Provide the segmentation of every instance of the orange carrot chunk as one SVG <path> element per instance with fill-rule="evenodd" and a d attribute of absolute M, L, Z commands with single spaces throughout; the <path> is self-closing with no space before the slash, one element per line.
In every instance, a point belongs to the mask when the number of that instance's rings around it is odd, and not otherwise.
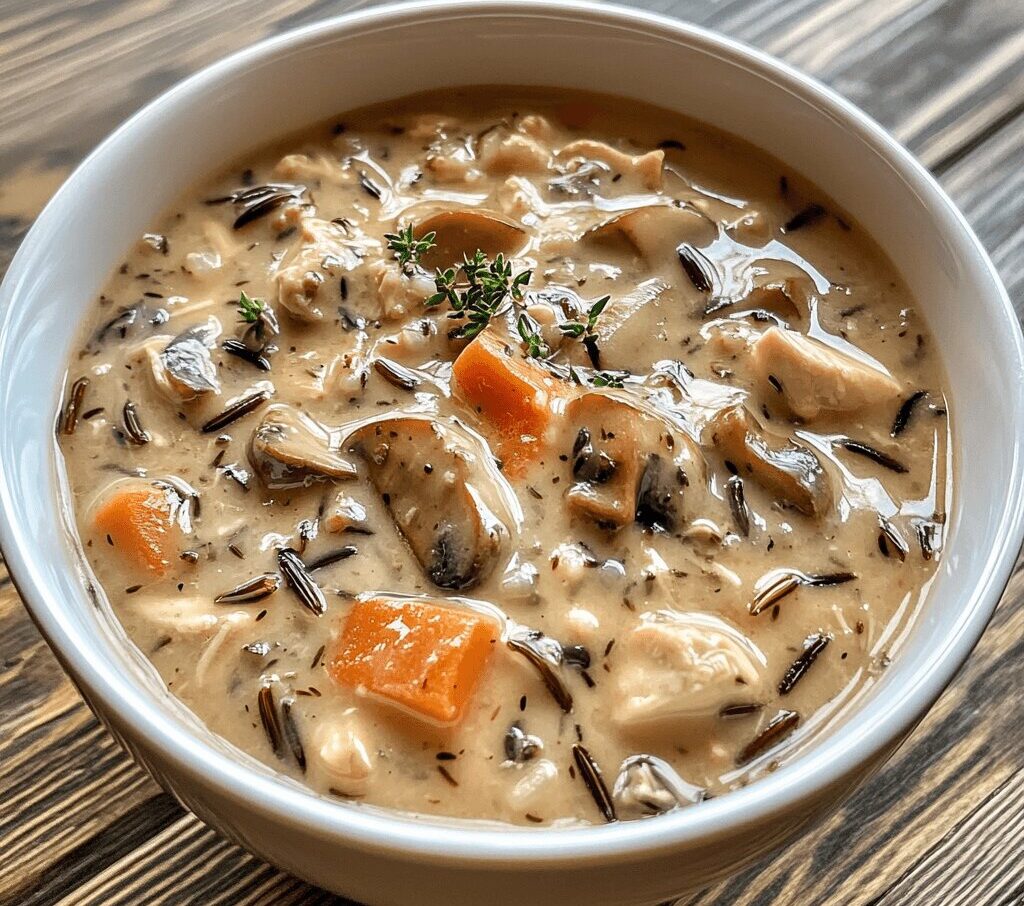
<path fill-rule="evenodd" d="M 550 401 L 561 394 L 554 380 L 541 369 L 527 362 L 515 351 L 507 355 L 508 344 L 489 331 L 483 331 L 458 355 L 453 367 L 453 374 L 460 397 L 475 409 L 481 417 L 495 426 L 502 436 L 502 458 L 507 462 L 527 462 L 538 452 L 552 417 Z"/>
<path fill-rule="evenodd" d="M 329 664 L 329 672 L 335 681 L 364 693 L 383 698 L 421 717 L 445 724 L 453 724 L 460 720 L 498 637 L 498 628 L 495 621 L 474 613 L 427 601 L 377 598 L 355 604 L 347 617 L 338 646 Z"/>
<path fill-rule="evenodd" d="M 108 537 L 113 546 L 130 564 L 157 577 L 163 576 L 171 562 L 180 552 L 180 530 L 173 520 L 172 506 L 166 493 L 153 486 L 132 484 L 130 488 L 117 490 L 99 506 L 94 515 L 94 528 Z"/>

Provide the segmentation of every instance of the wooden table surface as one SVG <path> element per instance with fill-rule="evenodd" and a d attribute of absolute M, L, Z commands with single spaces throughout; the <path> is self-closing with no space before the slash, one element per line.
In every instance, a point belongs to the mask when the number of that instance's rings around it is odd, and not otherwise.
<path fill-rule="evenodd" d="M 1024 661 L 1024 574 L 1019 563 L 1001 606 L 971 660 L 928 717 L 882 772 L 818 829 L 740 876 L 681 902 L 680 906 L 806 904 L 1007 906 L 1024 902 L 1024 699 L 1019 690 Z M 278 872 L 218 836 L 188 813 L 136 767 L 92 716 L 36 631 L 0 563 L 0 906 L 51 904 L 307 904 L 344 902 Z M 995 260 L 1019 313 L 1024 309 L 1024 0 L 642 0 L 639 5 L 702 23 L 776 54 L 830 84 L 872 114 L 931 168 L 966 214 Z M 206 64 L 261 37 L 370 3 L 347 0 L 5 0 L 0 5 L 0 268 L 5 267 L 35 215 L 72 166 L 117 123 L 174 82 Z"/>

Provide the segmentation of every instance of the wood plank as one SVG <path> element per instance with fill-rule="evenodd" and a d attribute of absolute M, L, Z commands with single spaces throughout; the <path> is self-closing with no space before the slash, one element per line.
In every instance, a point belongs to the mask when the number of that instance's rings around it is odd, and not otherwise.
<path fill-rule="evenodd" d="M 1024 858 L 1024 771 L 1018 771 L 1001 784 L 949 832 L 913 868 L 871 906 L 912 906 L 923 903 L 941 903 L 945 906 L 997 906 L 1018 902 L 1024 894 L 1024 880 L 1017 869 Z"/>
<path fill-rule="evenodd" d="M 20 607 L 0 566 L 0 799 L 6 806 L 0 817 L 0 904 L 53 903 L 63 892 L 67 902 L 110 902 L 127 873 L 153 878 L 165 869 L 173 875 L 154 902 L 253 903 L 329 902 L 330 898 L 274 871 L 219 838 L 191 817 L 182 814 L 120 751 L 85 709 Z M 1024 99 L 1023 23 L 1017 0 L 973 4 L 957 0 L 727 0 L 713 4 L 689 0 L 646 0 L 636 4 L 702 22 L 779 54 L 844 91 L 946 174 L 944 180 L 982 234 L 1019 305 L 1024 295 L 1023 119 L 1014 115 Z M 0 17 L 0 51 L 5 62 L 5 89 L 0 96 L 0 268 L 5 265 L 39 205 L 76 160 L 128 113 L 188 72 L 259 37 L 367 2 L 153 0 L 130 4 L 120 0 L 8 0 Z M 693 903 L 869 902 L 873 897 L 917 895 L 931 863 L 912 864 L 923 853 L 944 853 L 980 795 L 1000 803 L 1014 785 L 1014 735 L 1003 728 L 1022 726 L 1007 666 L 1019 661 L 1021 581 L 1016 575 L 1011 606 L 1005 605 L 969 667 L 897 759 L 813 838 Z M 181 839 L 192 835 L 203 844 L 186 850 Z M 1009 833 L 1005 853 L 1014 854 L 1016 831 Z M 922 789 L 937 801 L 921 807 Z M 921 778 L 910 790 L 905 777 Z M 994 700 L 993 714 L 979 710 Z M 976 136 L 990 139 L 975 150 Z M 844 858 L 850 843 L 857 858 Z"/>
<path fill-rule="evenodd" d="M 632 0 L 632 4 L 705 24 L 782 56 L 851 96 L 932 164 L 1024 100 L 1024 23 L 1017 0 L 991 0 L 983 5 L 955 0 L 787 0 L 733 0 L 713 4 L 690 0 Z M 98 0 L 69 5 L 60 0 L 10 0 L 0 25 L 0 46 L 5 54 L 5 90 L 0 98 L 0 163 L 8 169 L 27 160 L 76 161 L 123 117 L 187 73 L 262 36 L 348 9 L 377 6 L 382 0 L 250 2 L 235 0 L 211 4 L 196 0 L 148 0 L 141 4 Z"/>
<path fill-rule="evenodd" d="M 276 871 L 223 839 L 193 816 L 184 815 L 125 857 L 114 863 L 60 900 L 57 906 L 132 906 L 143 901 L 148 904 L 201 903 L 205 906 L 245 904 L 332 903 L 345 902 Z M 187 886 L 187 899 L 181 895 Z"/>

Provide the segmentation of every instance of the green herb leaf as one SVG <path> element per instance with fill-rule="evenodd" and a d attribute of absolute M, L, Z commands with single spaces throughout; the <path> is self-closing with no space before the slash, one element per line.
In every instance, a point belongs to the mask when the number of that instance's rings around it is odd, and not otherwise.
<path fill-rule="evenodd" d="M 249 323 L 254 323 L 258 321 L 264 308 L 265 304 L 261 299 L 249 297 L 243 289 L 237 303 L 242 321 Z"/>
<path fill-rule="evenodd" d="M 583 337 L 589 338 L 593 336 L 599 318 L 610 300 L 610 296 L 606 295 L 593 303 L 588 310 L 587 320 L 586 324 L 575 321 L 568 321 L 557 324 L 558 328 L 564 335 L 576 339 Z"/>
<path fill-rule="evenodd" d="M 485 328 L 493 316 L 499 313 L 507 301 L 522 302 L 523 288 L 531 279 L 533 271 L 525 271 L 513 276 L 512 265 L 500 253 L 491 262 L 483 251 L 478 250 L 471 256 L 466 255 L 460 268 L 438 269 L 435 274 L 436 293 L 424 302 L 429 308 L 447 302 L 450 309 L 449 317 L 457 320 L 463 318 L 467 322 L 449 332 L 449 337 L 471 339 Z"/>
<path fill-rule="evenodd" d="M 578 338 L 582 336 L 586 329 L 585 325 L 577 322 L 562 322 L 557 325 L 559 330 L 565 335 L 574 338 Z"/>
<path fill-rule="evenodd" d="M 606 295 L 593 303 L 588 311 L 587 332 L 592 333 L 596 326 L 597 320 L 604 310 L 610 300 L 610 296 Z"/>
<path fill-rule="evenodd" d="M 414 238 L 412 225 L 408 225 L 397 233 L 384 234 L 384 239 L 402 267 L 408 267 L 419 263 L 420 256 L 435 246 L 436 233 L 432 231 L 427 233 L 419 239 Z"/>
<path fill-rule="evenodd" d="M 546 358 L 551 351 L 548 345 L 544 342 L 539 325 L 530 315 L 524 312 L 520 314 L 517 323 L 517 329 L 523 340 L 527 345 L 527 356 L 534 358 Z"/>
<path fill-rule="evenodd" d="M 630 376 L 628 372 L 615 372 L 599 371 L 592 376 L 591 383 L 596 387 L 619 388 L 624 388 L 624 379 Z"/>

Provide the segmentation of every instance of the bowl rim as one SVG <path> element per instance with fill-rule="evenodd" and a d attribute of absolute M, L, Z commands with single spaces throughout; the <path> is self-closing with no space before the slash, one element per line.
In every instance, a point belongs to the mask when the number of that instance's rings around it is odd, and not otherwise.
<path fill-rule="evenodd" d="M 797 759 L 747 787 L 693 809 L 661 816 L 655 821 L 627 822 L 584 828 L 500 828 L 413 818 L 396 812 L 345 807 L 258 772 L 216 750 L 174 722 L 163 720 L 164 706 L 127 677 L 91 660 L 77 642 L 79 633 L 61 618 L 61 609 L 77 605 L 53 595 L 33 562 L 40 554 L 29 547 L 13 516 L 14 487 L 0 462 L 0 539 L 11 576 L 34 621 L 78 684 L 108 711 L 196 786 L 225 795 L 281 825 L 316 831 L 325 840 L 380 853 L 451 864 L 518 863 L 549 867 L 567 862 L 620 862 L 729 835 L 826 790 L 896 744 L 941 693 L 981 636 L 1008 579 L 1024 534 L 1024 477 L 1018 440 L 998 529 L 1003 542 L 988 552 L 981 581 L 965 597 L 964 613 L 920 673 L 877 703 L 875 721 L 866 733 L 847 726 L 831 733 Z M 993 283 L 985 303 L 1012 337 L 1016 374 L 1024 372 L 1024 341 L 1009 298 L 984 248 L 946 193 L 916 159 L 864 112 L 813 78 L 755 48 L 696 25 L 651 12 L 583 0 L 413 0 L 324 19 L 250 45 L 206 67 L 169 89 L 129 118 L 84 159 L 38 217 L 12 261 L 0 295 L 0 348 L 10 319 L 12 289 L 21 281 L 32 248 L 44 233 L 43 228 L 95 160 L 104 156 L 121 137 L 162 116 L 165 110 L 253 63 L 360 28 L 393 25 L 455 11 L 460 15 L 552 15 L 620 27 L 643 27 L 647 32 L 698 46 L 773 80 L 845 124 L 899 172 L 948 223 L 943 232 Z M 1016 425 L 1024 425 L 1024 391 L 1006 401 Z M 48 432 L 53 418 L 44 412 Z"/>

